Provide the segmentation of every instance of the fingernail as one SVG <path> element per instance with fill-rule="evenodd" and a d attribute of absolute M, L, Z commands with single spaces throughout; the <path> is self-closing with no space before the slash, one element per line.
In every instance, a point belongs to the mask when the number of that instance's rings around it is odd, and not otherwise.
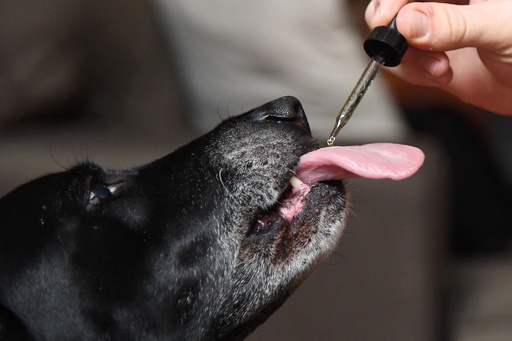
<path fill-rule="evenodd" d="M 379 15 L 380 9 L 380 1 L 378 0 L 372 0 L 370 5 L 372 6 L 373 12 L 371 15 L 370 26 L 374 27 L 374 19 Z"/>
<path fill-rule="evenodd" d="M 380 5 L 380 1 L 376 0 L 374 0 L 375 4 L 375 8 L 374 17 L 379 15 L 380 13 L 381 6 Z"/>
<path fill-rule="evenodd" d="M 419 38 L 423 37 L 429 33 L 430 29 L 430 22 L 428 17 L 422 12 L 414 10 L 411 10 L 409 14 L 410 34 L 410 38 Z"/>
<path fill-rule="evenodd" d="M 424 70 L 430 77 L 434 78 L 438 69 L 440 64 L 440 60 L 430 55 L 427 55 L 420 59 L 420 64 Z"/>
<path fill-rule="evenodd" d="M 450 82 L 451 76 L 450 69 L 444 64 L 444 60 L 431 55 L 425 55 L 420 61 L 421 66 L 424 70 L 436 83 L 443 84 Z"/>

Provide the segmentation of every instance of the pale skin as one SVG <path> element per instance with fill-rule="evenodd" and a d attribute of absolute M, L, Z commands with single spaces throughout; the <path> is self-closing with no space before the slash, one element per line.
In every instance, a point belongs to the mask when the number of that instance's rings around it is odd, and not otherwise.
<path fill-rule="evenodd" d="M 512 115 L 512 0 L 472 0 L 468 1 L 456 0 L 449 3 L 429 2 L 415 2 L 407 4 L 408 0 L 372 0 L 366 9 L 365 18 L 370 28 L 388 24 L 397 13 L 397 28 L 406 38 L 410 46 L 399 67 L 389 68 L 392 73 L 406 81 L 415 84 L 440 88 L 455 95 L 464 101 L 496 113 Z"/>

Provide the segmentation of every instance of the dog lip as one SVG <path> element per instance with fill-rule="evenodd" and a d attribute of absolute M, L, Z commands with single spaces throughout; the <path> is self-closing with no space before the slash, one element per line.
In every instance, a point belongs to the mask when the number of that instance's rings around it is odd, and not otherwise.
<path fill-rule="evenodd" d="M 294 218 L 304 209 L 306 198 L 311 189 L 311 186 L 307 184 L 302 184 L 296 188 L 290 185 L 285 189 L 278 200 L 271 207 L 260 214 L 258 214 L 255 220 L 250 231 L 251 233 L 260 234 L 272 231 L 278 232 L 293 224 Z"/>
<path fill-rule="evenodd" d="M 272 207 L 257 217 L 254 222 L 250 231 L 252 233 L 259 234 L 272 231 L 278 233 L 279 231 L 288 230 L 287 234 L 280 236 L 283 237 L 286 235 L 291 236 L 301 228 L 297 227 L 303 225 L 299 220 L 308 219 L 304 214 L 306 207 L 312 205 L 308 201 L 309 195 L 321 182 L 309 184 L 303 183 L 296 187 L 289 185 L 284 191 L 280 197 Z"/>
<path fill-rule="evenodd" d="M 290 191 L 285 193 L 289 194 L 283 198 L 280 202 L 278 209 L 279 214 L 284 218 L 287 222 L 292 223 L 293 219 L 303 210 L 305 203 L 306 197 L 310 192 L 312 187 L 310 185 L 302 183 L 297 187 L 292 187 Z"/>

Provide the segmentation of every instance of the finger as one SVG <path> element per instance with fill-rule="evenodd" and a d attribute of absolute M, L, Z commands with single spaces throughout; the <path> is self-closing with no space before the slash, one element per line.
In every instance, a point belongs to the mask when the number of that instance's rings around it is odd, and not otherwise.
<path fill-rule="evenodd" d="M 378 26 L 388 25 L 403 5 L 404 6 L 409 1 L 405 0 L 372 0 L 367 7 L 365 13 L 365 19 L 368 26 L 372 29 Z"/>
<path fill-rule="evenodd" d="M 453 72 L 450 66 L 450 62 L 446 54 L 442 52 L 432 52 L 420 50 L 413 47 L 410 47 L 404 57 L 400 66 L 391 70 L 394 74 L 408 82 L 418 85 L 426 86 L 441 87 L 447 84 L 452 80 Z"/>
<path fill-rule="evenodd" d="M 397 18 L 397 28 L 406 38 L 409 44 L 425 50 L 441 51 L 452 50 L 465 47 L 477 47 L 494 51 L 506 48 L 507 43 L 512 35 L 512 28 L 510 24 L 510 18 L 512 18 L 512 1 L 505 0 L 503 1 L 487 1 L 465 6 L 458 6 L 449 4 L 431 3 L 412 3 L 405 6 L 400 11 Z"/>

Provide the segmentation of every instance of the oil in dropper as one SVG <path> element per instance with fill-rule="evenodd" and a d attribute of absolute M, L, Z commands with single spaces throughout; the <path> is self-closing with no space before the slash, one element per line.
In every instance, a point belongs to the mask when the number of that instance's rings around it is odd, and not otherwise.
<path fill-rule="evenodd" d="M 372 60 L 365 69 L 343 106 L 339 112 L 333 129 L 327 141 L 328 146 L 333 146 L 337 135 L 341 129 L 346 125 L 368 88 L 377 75 L 381 65 L 390 66 L 396 66 L 400 64 L 402 58 L 408 47 L 407 40 L 397 31 L 396 24 L 396 16 L 388 26 L 379 26 L 374 29 L 364 43 L 364 48 L 366 52 L 372 59 Z"/>
<path fill-rule="evenodd" d="M 367 66 L 344 104 L 338 114 L 335 125 L 327 142 L 328 146 L 333 146 L 335 141 L 335 137 L 346 124 L 352 115 L 370 85 L 375 78 L 381 66 L 383 61 L 374 59 Z"/>

